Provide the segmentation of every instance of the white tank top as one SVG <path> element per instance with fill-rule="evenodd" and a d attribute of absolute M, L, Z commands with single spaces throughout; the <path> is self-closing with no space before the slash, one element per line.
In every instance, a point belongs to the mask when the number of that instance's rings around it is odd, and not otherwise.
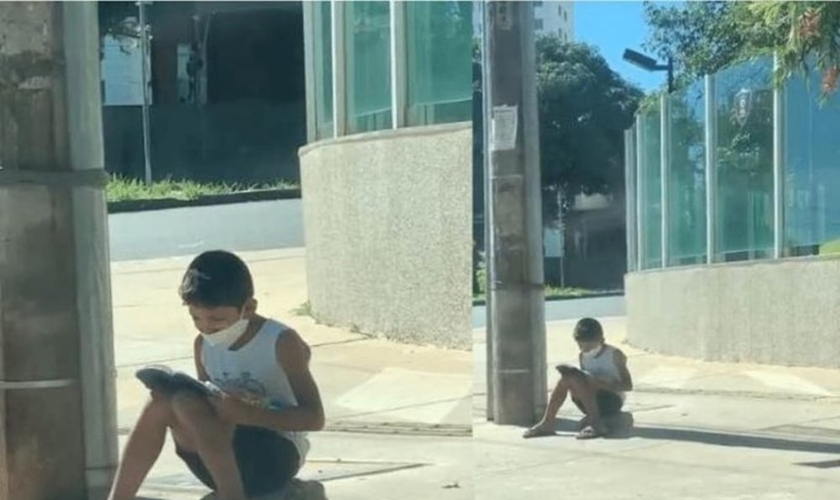
<path fill-rule="evenodd" d="M 275 320 L 268 319 L 252 339 L 239 349 L 232 351 L 225 346 L 212 346 L 206 342 L 202 342 L 201 361 L 211 382 L 225 391 L 238 396 L 248 403 L 258 407 L 279 409 L 297 406 L 297 401 L 284 370 L 276 358 L 276 345 L 279 337 L 290 329 Z M 302 467 L 310 447 L 306 432 L 285 432 L 279 432 L 296 446 Z"/>
<path fill-rule="evenodd" d="M 593 353 L 583 353 L 581 356 L 581 369 L 594 377 L 615 381 L 621 381 L 621 376 L 614 360 L 616 349 L 608 344 L 604 344 L 603 348 Z M 624 392 L 618 392 L 623 398 Z"/>

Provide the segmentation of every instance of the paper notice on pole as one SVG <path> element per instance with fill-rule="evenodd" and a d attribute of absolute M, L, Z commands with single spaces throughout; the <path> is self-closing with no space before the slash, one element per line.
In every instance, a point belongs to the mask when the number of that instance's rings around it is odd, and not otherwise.
<path fill-rule="evenodd" d="M 513 106 L 501 105 L 503 106 L 493 106 L 491 122 L 491 151 L 507 151 L 515 149 L 518 130 L 518 106 Z"/>
<path fill-rule="evenodd" d="M 564 245 L 562 228 L 558 227 L 544 227 L 543 231 L 544 251 L 545 257 L 552 258 L 560 258 L 564 256 Z"/>

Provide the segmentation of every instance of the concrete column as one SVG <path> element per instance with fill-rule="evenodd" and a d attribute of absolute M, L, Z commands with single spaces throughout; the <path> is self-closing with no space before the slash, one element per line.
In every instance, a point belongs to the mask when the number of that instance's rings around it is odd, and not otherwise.
<path fill-rule="evenodd" d="M 495 395 L 493 381 L 494 374 L 493 357 L 494 338 L 493 327 L 492 280 L 491 269 L 495 253 L 493 242 L 493 230 L 491 226 L 493 205 L 491 201 L 492 197 L 492 186 L 489 181 L 491 174 L 489 147 L 491 125 L 489 121 L 492 107 L 491 97 L 492 91 L 492 82 L 489 76 L 489 46 L 490 42 L 487 28 L 490 24 L 490 10 L 487 2 L 480 2 L 475 4 L 480 10 L 481 20 L 481 35 L 482 129 L 482 174 L 484 210 L 483 215 L 485 255 L 486 353 L 486 374 L 487 384 L 486 417 L 488 421 L 494 421 Z"/>
<path fill-rule="evenodd" d="M 104 498 L 111 484 L 118 462 L 116 383 L 112 313 L 106 197 L 102 186 L 80 185 L 73 189 L 73 220 L 75 237 L 77 302 L 80 334 L 82 391 L 85 429 L 86 474 L 89 499 Z M 105 161 L 101 107 L 98 8 L 96 2 L 63 2 L 66 75 L 67 117 L 71 168 L 85 175 L 103 175 Z"/>
<path fill-rule="evenodd" d="M 110 481 L 116 459 L 115 411 L 106 218 L 103 189 L 108 179 L 103 170 L 97 16 L 95 3 L 0 2 L 0 31 L 5 35 L 0 50 L 0 202 L 0 415 L 0 498 L 19 500 L 82 500 Z"/>

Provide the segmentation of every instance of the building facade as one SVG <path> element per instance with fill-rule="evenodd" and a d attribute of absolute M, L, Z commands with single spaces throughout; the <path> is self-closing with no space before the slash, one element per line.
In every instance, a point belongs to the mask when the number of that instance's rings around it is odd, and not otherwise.
<path fill-rule="evenodd" d="M 149 36 L 147 74 L 149 89 L 149 162 L 155 181 L 169 178 L 244 184 L 275 183 L 279 180 L 299 181 L 297 149 L 306 142 L 302 16 L 302 2 L 177 2 L 145 2 L 146 23 Z M 129 178 L 144 179 L 145 161 L 143 115 L 142 55 L 137 2 L 98 2 L 102 46 L 102 81 L 105 160 L 109 173 Z"/>
<path fill-rule="evenodd" d="M 831 195 L 840 191 L 840 143 L 835 139 L 840 126 L 840 99 L 835 95 L 822 104 L 820 75 L 793 78 L 779 88 L 772 84 L 773 59 L 762 58 L 735 65 L 670 95 L 639 113 L 634 127 L 626 132 L 628 267 L 626 294 L 629 340 L 636 345 L 668 354 L 722 361 L 740 361 L 826 367 L 840 367 L 836 352 L 840 345 L 836 329 L 840 315 L 840 209 L 840 198 Z"/>
<path fill-rule="evenodd" d="M 417 2 L 391 1 L 316 1 L 303 3 L 308 144 L 299 151 L 300 160 L 310 308 L 317 319 L 408 341 L 469 348 L 471 341 L 471 242 L 473 2 Z"/>
<path fill-rule="evenodd" d="M 574 3 L 570 1 L 533 1 L 534 13 L 534 26 L 535 36 L 557 35 L 563 42 L 574 42 Z M 476 40 L 481 39 L 483 31 L 482 9 L 476 8 L 473 13 L 473 24 Z M 482 2 L 475 2 L 481 5 Z"/>
<path fill-rule="evenodd" d="M 535 32 L 537 36 L 555 35 L 565 42 L 574 42 L 574 3 L 563 1 L 534 1 Z"/>

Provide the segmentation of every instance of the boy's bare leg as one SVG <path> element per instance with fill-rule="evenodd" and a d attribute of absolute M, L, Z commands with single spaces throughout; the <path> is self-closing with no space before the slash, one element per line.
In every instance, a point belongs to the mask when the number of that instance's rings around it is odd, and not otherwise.
<path fill-rule="evenodd" d="M 161 452 L 165 439 L 167 428 L 172 421 L 172 415 L 168 399 L 155 395 L 146 405 L 128 438 L 108 500 L 133 500 L 143 481 Z"/>
<path fill-rule="evenodd" d="M 197 453 L 213 478 L 220 500 L 246 500 L 246 497 L 234 451 L 233 442 L 235 426 L 219 419 L 208 402 L 200 397 L 187 393 L 182 393 L 173 397 L 172 410 L 179 425 L 179 429 L 173 429 L 173 436 L 183 450 Z"/>
<path fill-rule="evenodd" d="M 554 420 L 556 416 L 566 399 L 569 391 L 569 385 L 565 378 L 561 378 L 555 386 L 550 396 L 546 409 L 542 418 L 537 424 L 526 431 L 523 437 L 537 437 L 553 433 Z"/>
<path fill-rule="evenodd" d="M 569 389 L 575 399 L 579 400 L 584 409 L 585 416 L 584 420 L 585 424 L 581 432 L 581 437 L 588 427 L 590 427 L 597 432 L 603 431 L 604 429 L 598 406 L 596 397 L 597 391 L 586 378 L 577 378 L 569 383 Z"/>

